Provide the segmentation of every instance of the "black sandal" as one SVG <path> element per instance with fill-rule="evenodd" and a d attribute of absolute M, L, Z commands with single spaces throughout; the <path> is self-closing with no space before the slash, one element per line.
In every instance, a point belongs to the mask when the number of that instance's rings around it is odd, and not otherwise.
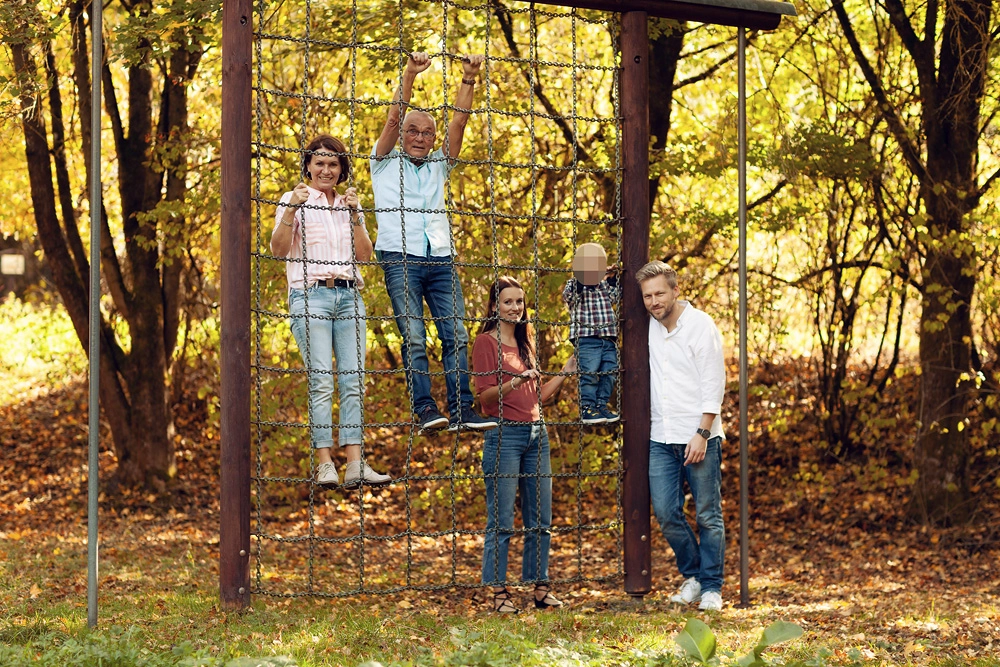
<path fill-rule="evenodd" d="M 520 613 L 520 609 L 517 608 L 512 601 L 513 599 L 509 592 L 505 588 L 500 591 L 493 591 L 493 611 L 502 614 L 515 614 Z"/>
<path fill-rule="evenodd" d="M 535 607 L 539 609 L 557 608 L 561 607 L 565 604 L 551 594 L 551 588 L 546 584 L 541 584 L 535 586 L 535 592 L 544 592 L 543 598 L 539 599 L 533 595 Z"/>

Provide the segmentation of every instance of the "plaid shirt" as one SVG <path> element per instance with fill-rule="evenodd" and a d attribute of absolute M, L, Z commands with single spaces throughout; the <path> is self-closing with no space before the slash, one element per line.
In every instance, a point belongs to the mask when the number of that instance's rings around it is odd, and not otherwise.
<path fill-rule="evenodd" d="M 595 286 L 586 286 L 571 277 L 567 282 L 562 295 L 570 311 L 570 339 L 574 340 L 580 337 L 618 337 L 618 321 L 612 305 L 620 299 L 620 289 L 617 277 L 603 280 Z"/>

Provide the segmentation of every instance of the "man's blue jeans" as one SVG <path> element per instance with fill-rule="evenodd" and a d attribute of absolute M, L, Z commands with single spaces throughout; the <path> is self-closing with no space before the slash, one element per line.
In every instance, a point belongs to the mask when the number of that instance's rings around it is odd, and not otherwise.
<path fill-rule="evenodd" d="M 521 581 L 526 582 L 544 582 L 548 581 L 552 495 L 552 484 L 549 442 L 546 429 L 543 424 L 502 424 L 499 428 L 486 432 L 483 456 L 483 471 L 485 476 L 487 521 L 484 549 L 482 581 L 485 585 L 501 586 L 506 584 L 509 543 L 514 531 L 515 493 L 520 489 L 524 538 Z"/>
<path fill-rule="evenodd" d="M 364 302 L 359 292 L 352 288 L 313 286 L 306 291 L 301 289 L 291 289 L 289 295 L 289 311 L 292 316 L 290 325 L 308 373 L 309 401 L 312 429 L 312 441 L 315 448 L 333 447 L 332 427 L 332 399 L 336 376 L 339 383 L 340 413 L 339 446 L 362 444 L 362 397 L 364 389 L 364 366 L 366 351 L 366 311 Z"/>
<path fill-rule="evenodd" d="M 618 354 L 616 340 L 608 337 L 584 336 L 577 339 L 576 344 L 579 375 L 580 406 L 585 407 L 595 407 L 607 405 L 610 399 L 615 380 L 615 374 L 618 369 Z"/>
<path fill-rule="evenodd" d="M 714 437 L 708 441 L 705 459 L 699 463 L 683 466 L 685 444 L 667 444 L 650 441 L 649 480 L 652 505 L 664 536 L 674 551 L 678 568 L 685 579 L 694 577 L 700 582 L 703 592 L 722 590 L 725 543 L 725 536 L 721 503 L 721 437 Z M 694 500 L 700 543 L 691 528 L 684 513 L 684 484 L 686 480 Z"/>
<path fill-rule="evenodd" d="M 382 252 L 380 259 L 397 326 L 403 339 L 402 356 L 413 413 L 419 413 L 428 406 L 436 406 L 431 394 L 431 383 L 426 345 L 426 331 L 423 314 L 423 300 L 427 301 L 442 347 L 442 360 L 446 378 L 448 408 L 453 418 L 460 418 L 460 405 L 472 405 L 473 397 L 469 386 L 467 349 L 469 337 L 464 323 L 465 309 L 461 285 L 451 257 L 413 256 L 395 252 Z"/>

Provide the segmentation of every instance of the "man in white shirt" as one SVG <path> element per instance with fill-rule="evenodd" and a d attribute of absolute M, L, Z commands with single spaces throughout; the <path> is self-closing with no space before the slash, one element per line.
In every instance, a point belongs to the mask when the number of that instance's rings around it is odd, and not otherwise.
<path fill-rule="evenodd" d="M 662 261 L 646 263 L 636 274 L 649 315 L 649 334 L 651 416 L 649 478 L 652 505 L 663 534 L 674 551 L 678 568 L 685 580 L 671 600 L 686 605 L 699 600 L 701 610 L 721 610 L 725 537 L 721 504 L 721 445 L 724 438 L 720 416 L 725 387 L 725 366 L 721 335 L 709 315 L 681 299 L 676 272 Z M 694 502 L 698 533 L 697 539 L 684 514 L 684 481 L 689 487 Z"/>

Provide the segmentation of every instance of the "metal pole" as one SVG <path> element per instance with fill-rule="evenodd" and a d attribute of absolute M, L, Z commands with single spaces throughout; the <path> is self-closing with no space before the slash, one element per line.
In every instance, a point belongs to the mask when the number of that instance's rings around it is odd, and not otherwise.
<path fill-rule="evenodd" d="M 91 138 L 90 229 L 89 338 L 88 476 L 88 626 L 94 628 L 98 620 L 98 514 L 99 476 L 99 426 L 100 302 L 100 261 L 102 189 L 101 180 L 102 155 L 101 142 L 101 76 L 103 61 L 102 16 L 103 4 L 98 0 L 92 0 L 90 8 L 92 31 Z"/>
<path fill-rule="evenodd" d="M 250 606 L 250 418 L 250 412 L 251 216 L 251 82 L 252 10 L 250 0 L 223 0 L 222 84 L 221 241 L 221 356 L 220 549 L 220 597 L 223 608 L 238 609 Z"/>
<path fill-rule="evenodd" d="M 748 571 L 749 548 L 748 541 L 748 506 L 749 502 L 748 483 L 749 472 L 748 453 L 748 375 L 747 334 L 747 270 L 746 147 L 746 104 L 745 57 L 746 45 L 745 28 L 741 26 L 738 30 L 738 89 L 739 199 L 739 352 L 740 470 L 740 607 L 749 606 Z"/>
<path fill-rule="evenodd" d="M 651 591 L 650 497 L 648 479 L 650 412 L 648 345 L 648 317 L 639 290 L 631 277 L 649 260 L 649 234 L 650 230 L 648 156 L 649 134 L 648 100 L 649 96 L 649 45 L 646 13 L 637 11 L 622 14 L 621 43 L 622 79 L 620 89 L 624 131 L 622 204 L 623 223 L 622 258 L 622 386 L 629 390 L 622 392 L 623 424 L 623 497 L 625 592 L 638 599 Z"/>

